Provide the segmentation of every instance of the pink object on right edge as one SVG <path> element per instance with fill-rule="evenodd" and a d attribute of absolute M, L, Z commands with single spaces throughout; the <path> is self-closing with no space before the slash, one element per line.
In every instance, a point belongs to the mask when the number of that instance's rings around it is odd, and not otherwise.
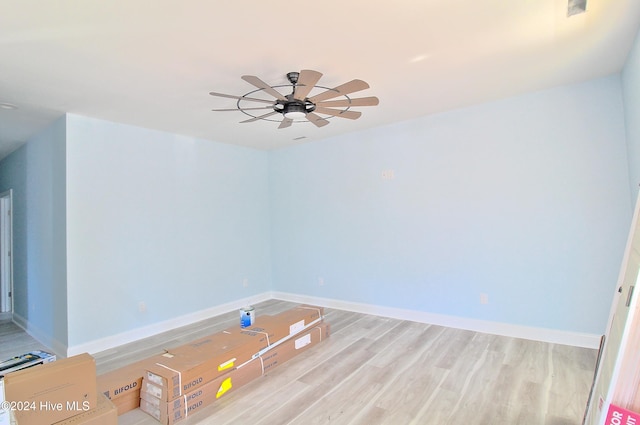
<path fill-rule="evenodd" d="M 605 424 L 608 425 L 640 425 L 640 413 L 630 411 L 626 409 L 610 404 Z"/>

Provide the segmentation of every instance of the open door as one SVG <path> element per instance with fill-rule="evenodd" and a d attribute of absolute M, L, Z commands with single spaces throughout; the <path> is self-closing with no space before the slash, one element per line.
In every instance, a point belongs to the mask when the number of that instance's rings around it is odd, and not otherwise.
<path fill-rule="evenodd" d="M 634 407 L 634 400 L 639 395 L 637 390 L 640 383 L 640 322 L 640 314 L 635 314 L 638 308 L 637 295 L 638 280 L 640 269 L 640 197 L 638 197 L 620 273 L 616 287 L 607 329 L 597 368 L 596 375 L 584 421 L 584 425 L 599 425 L 603 423 L 609 404 L 613 403 L 618 406 L 631 410 L 639 409 L 640 405 Z"/>

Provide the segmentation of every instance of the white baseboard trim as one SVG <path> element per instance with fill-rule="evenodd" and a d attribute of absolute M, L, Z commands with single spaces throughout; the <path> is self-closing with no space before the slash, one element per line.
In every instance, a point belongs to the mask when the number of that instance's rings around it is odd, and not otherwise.
<path fill-rule="evenodd" d="M 12 320 L 17 326 L 21 328 L 34 339 L 45 346 L 57 356 L 63 358 L 67 356 L 67 348 L 66 344 L 52 338 L 43 331 L 35 326 L 22 316 L 14 312 L 12 315 Z"/>
<path fill-rule="evenodd" d="M 171 319 L 103 338 L 68 347 L 66 351 L 67 356 L 75 355 L 86 352 L 91 354 L 99 352 L 155 335 L 169 330 L 188 325 L 242 308 L 249 304 L 256 304 L 273 298 L 271 291 L 219 305 Z"/>
<path fill-rule="evenodd" d="M 419 311 L 396 308 L 325 298 L 281 292 L 272 292 L 273 298 L 285 301 L 309 304 L 349 311 L 417 322 L 498 335 L 573 346 L 594 349 L 599 349 L 601 336 L 599 335 L 542 328 L 531 327 L 452 316 Z"/>
<path fill-rule="evenodd" d="M 250 304 L 255 304 L 272 299 L 308 304 L 392 318 L 498 335 L 587 348 L 598 349 L 601 336 L 599 335 L 517 325 L 444 315 L 440 314 L 332 299 L 282 292 L 267 292 L 230 302 L 171 319 L 103 338 L 67 347 L 63 344 L 46 339 L 43 333 L 28 326 L 27 322 L 14 313 L 14 322 L 37 340 L 52 348 L 56 355 L 70 356 L 86 352 L 96 353 L 158 334 L 169 330 L 188 325 L 233 311 Z"/>

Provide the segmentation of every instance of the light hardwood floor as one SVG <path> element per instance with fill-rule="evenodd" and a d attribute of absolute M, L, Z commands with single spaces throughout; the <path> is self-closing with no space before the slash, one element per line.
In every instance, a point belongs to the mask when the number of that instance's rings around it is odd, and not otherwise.
<path fill-rule="evenodd" d="M 331 337 L 269 373 L 193 415 L 181 424 L 250 425 L 319 424 L 462 425 L 576 425 L 581 423 L 593 376 L 597 352 L 593 350 L 479 333 L 332 309 L 327 309 L 325 320 L 331 324 Z M 99 373 L 119 367 L 139 358 L 228 327 L 240 320 L 236 311 L 206 321 L 94 355 Z M 9 321 L 0 319 L 0 360 L 29 350 L 44 348 Z M 139 409 L 121 416 L 118 423 L 129 425 L 151 425 L 159 423 Z M 273 300 L 256 305 L 257 315 L 278 313 L 296 304 Z"/>

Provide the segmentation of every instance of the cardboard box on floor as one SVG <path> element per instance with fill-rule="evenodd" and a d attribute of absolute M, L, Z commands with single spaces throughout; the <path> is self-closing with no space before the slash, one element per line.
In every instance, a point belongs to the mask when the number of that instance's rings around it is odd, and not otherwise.
<path fill-rule="evenodd" d="M 323 321 L 312 327 L 308 330 L 294 337 L 262 354 L 263 364 L 263 374 L 269 373 L 272 369 L 296 356 L 307 349 L 327 338 L 330 334 L 330 324 Z"/>
<path fill-rule="evenodd" d="M 85 353 L 65 359 L 9 373 L 4 378 L 6 401 L 16 402 L 15 418 L 20 425 L 49 425 L 96 407 L 97 396 L 96 383 L 96 370 L 94 358 Z"/>
<path fill-rule="evenodd" d="M 329 334 L 330 328 L 329 323 L 321 322 L 321 323 L 269 350 L 262 355 L 235 369 L 171 401 L 161 399 L 163 393 L 162 388 L 155 385 L 144 378 L 142 386 L 140 408 L 160 422 L 165 425 L 171 425 L 184 419 L 190 415 L 214 402 L 223 396 L 242 387 L 326 338 Z"/>
<path fill-rule="evenodd" d="M 118 416 L 136 409 L 140 407 L 140 391 L 134 394 L 133 393 L 128 396 L 120 397 L 116 399 L 112 400 L 112 402 L 116 407 L 118 414 Z"/>
<path fill-rule="evenodd" d="M 71 417 L 59 422 L 54 423 L 53 425 L 118 425 L 118 413 L 116 407 L 104 394 L 98 393 L 97 398 L 97 406 L 87 411 Z"/>
<path fill-rule="evenodd" d="M 114 400 L 140 390 L 141 381 L 147 366 L 153 362 L 147 358 L 128 365 L 123 367 L 97 376 L 97 385 L 98 391 L 106 395 L 110 400 Z"/>
<path fill-rule="evenodd" d="M 180 346 L 165 350 L 173 354 L 182 353 L 192 354 L 195 351 L 200 351 L 206 354 L 212 353 L 216 349 L 215 342 L 211 340 L 221 334 L 234 334 L 239 333 L 259 338 L 261 345 L 267 346 L 288 336 L 296 334 L 308 327 L 313 323 L 317 323 L 322 319 L 324 311 L 324 307 L 305 305 L 301 305 L 275 315 L 266 315 L 258 316 L 252 326 L 243 328 L 238 325 L 231 327 L 224 331 L 203 337 Z"/>
<path fill-rule="evenodd" d="M 148 366 L 154 363 L 151 359 L 147 358 L 112 371 L 102 374 L 97 377 L 97 384 L 98 392 L 103 393 L 117 406 L 118 416 L 135 409 L 139 407 L 140 390 L 142 383 L 142 379 Z"/>
<path fill-rule="evenodd" d="M 203 337 L 183 345 L 165 350 L 173 354 L 184 354 L 191 355 L 197 352 L 207 355 L 216 354 L 220 348 L 225 346 L 232 347 L 233 341 L 223 345 L 216 345 L 222 341 L 217 338 L 228 338 L 232 335 L 240 334 L 250 336 L 259 341 L 255 346 L 267 347 L 289 336 L 297 334 L 311 325 L 317 323 L 322 319 L 324 311 L 323 307 L 302 305 L 275 315 L 264 315 L 257 317 L 255 323 L 249 327 L 233 326 L 221 332 Z M 229 369 L 240 364 L 236 360 L 233 364 L 229 363 L 224 365 Z M 247 349 L 251 350 L 248 344 Z"/>
<path fill-rule="evenodd" d="M 232 370 L 223 376 L 218 377 L 212 381 L 172 401 L 165 401 L 153 396 L 159 393 L 152 394 L 141 391 L 140 409 L 147 413 L 163 424 L 169 425 L 182 420 L 226 394 L 243 386 L 262 375 L 262 369 L 261 358 L 251 361 L 241 368 Z M 154 387 L 160 389 L 152 385 L 146 386 L 143 379 L 143 388 L 150 389 Z"/>
<path fill-rule="evenodd" d="M 137 362 L 97 376 L 97 383 L 98 391 L 105 394 L 116 406 L 120 415 L 139 407 L 140 389 L 142 378 L 149 366 L 158 362 L 156 358 L 147 358 Z M 289 333 L 297 328 L 306 326 L 323 314 L 323 307 L 302 305 L 292 310 L 311 310 L 311 314 L 301 319 L 305 321 L 301 323 L 299 313 L 282 312 L 281 316 L 290 315 Z M 265 330 L 255 323 L 253 327 L 240 329 L 241 332 L 264 338 L 263 342 L 269 343 L 267 336 L 275 340 L 280 335 L 259 333 Z M 206 346 L 209 338 L 205 337 L 173 349 L 179 351 L 192 349 Z M 259 322 L 264 320 L 268 322 L 273 316 L 265 316 L 258 317 Z M 240 327 L 232 327 L 236 332 Z M 227 364 L 227 366 L 235 367 L 235 364 Z"/>
<path fill-rule="evenodd" d="M 251 328 L 232 327 L 226 330 L 191 342 L 182 346 L 169 350 L 165 354 L 152 357 L 154 365 L 148 366 L 145 377 L 148 381 L 162 388 L 162 400 L 169 401 L 199 387 L 260 355 L 262 351 L 304 330 L 313 324 L 321 321 L 323 312 L 322 307 L 300 306 L 273 316 L 260 316 Z"/>
<path fill-rule="evenodd" d="M 312 323 L 322 319 L 324 313 L 324 309 L 323 307 L 308 305 L 301 305 L 272 316 L 264 316 L 267 317 L 271 317 L 278 318 L 279 321 L 289 324 L 288 335 L 295 335 L 301 330 L 307 327 Z"/>
<path fill-rule="evenodd" d="M 312 345 L 316 344 L 329 336 L 330 326 L 327 322 L 321 322 L 298 335 L 267 351 L 261 356 L 256 358 L 261 358 L 262 370 L 261 375 L 266 373 L 272 368 L 290 359 Z M 161 387 L 145 378 L 144 377 L 141 390 L 141 398 L 159 404 L 161 401 L 165 403 L 172 403 L 176 400 L 187 400 L 200 389 L 210 383 L 216 381 L 215 379 L 206 383 L 201 387 L 189 392 L 182 396 L 172 400 L 168 401 L 164 398 L 164 393 Z M 244 370 L 246 365 L 255 363 L 253 360 L 217 378 L 217 380 L 228 378 L 231 372 L 239 369 Z"/>
<path fill-rule="evenodd" d="M 262 338 L 252 338 L 239 332 L 233 333 L 222 333 L 207 338 L 206 343 L 212 346 L 210 352 L 195 350 L 190 351 L 180 350 L 174 353 L 173 351 L 153 357 L 154 363 L 147 367 L 144 379 L 157 385 L 162 391 L 162 398 L 168 401 L 180 396 L 225 373 L 235 368 L 238 363 L 244 363 L 250 360 L 253 353 L 266 346 L 266 342 L 261 342 Z"/>

